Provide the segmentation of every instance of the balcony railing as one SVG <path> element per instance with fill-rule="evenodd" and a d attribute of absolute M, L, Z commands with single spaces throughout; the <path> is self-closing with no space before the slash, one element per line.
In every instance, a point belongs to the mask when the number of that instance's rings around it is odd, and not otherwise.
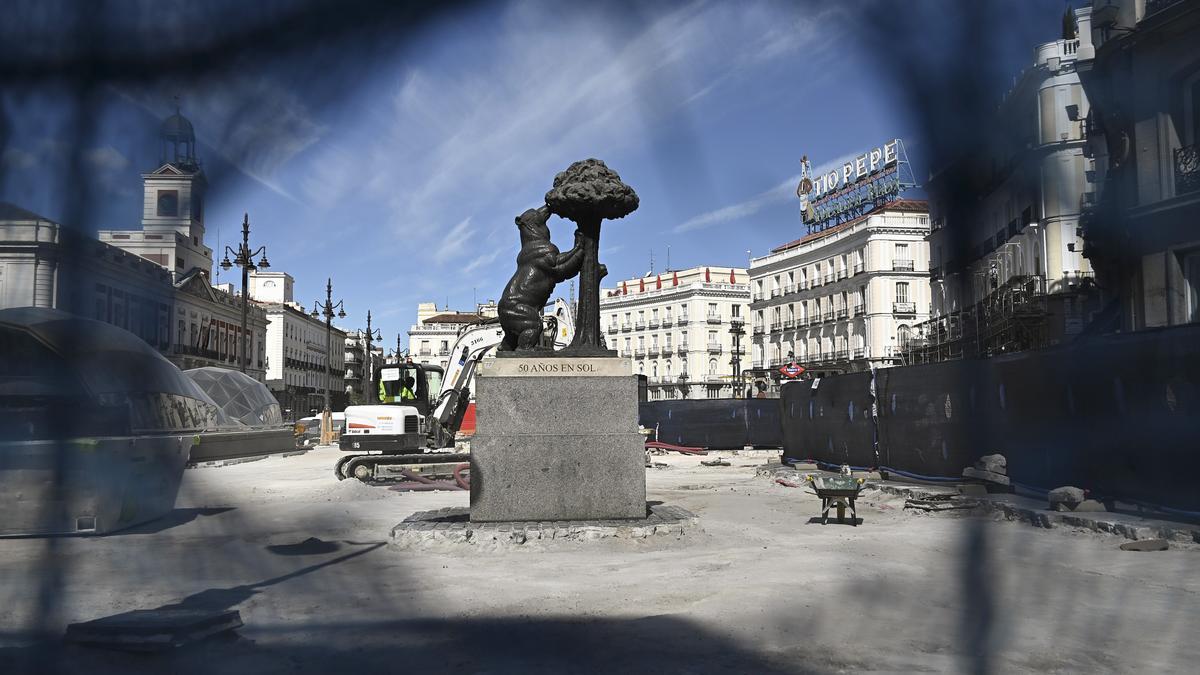
<path fill-rule="evenodd" d="M 646 325 L 644 321 L 635 321 L 634 326 L 635 330 L 641 330 L 645 329 Z"/>
<path fill-rule="evenodd" d="M 752 329 L 752 335 L 760 335 L 764 334 L 765 330 L 764 326 L 760 324 L 755 324 Z"/>
<path fill-rule="evenodd" d="M 674 321 L 671 316 L 667 316 L 662 319 L 661 326 L 664 328 L 669 328 L 673 326 Z"/>
<path fill-rule="evenodd" d="M 839 280 L 845 279 L 847 276 L 847 270 L 843 269 L 839 269 L 837 273 L 837 277 L 835 277 Z"/>
<path fill-rule="evenodd" d="M 824 276 L 824 283 L 829 284 L 827 283 L 831 283 L 836 280 L 835 279 L 835 275 L 833 273 L 829 273 Z"/>
<path fill-rule="evenodd" d="M 849 356 L 849 351 L 845 349 L 837 350 L 834 354 L 834 360 L 848 360 Z"/>
<path fill-rule="evenodd" d="M 856 304 L 853 309 L 854 316 L 862 316 L 865 312 L 865 306 L 862 304 Z"/>
<path fill-rule="evenodd" d="M 815 288 L 821 285 L 822 281 L 820 275 L 814 275 L 814 276 L 810 283 L 809 288 Z"/>
<path fill-rule="evenodd" d="M 649 329 L 655 329 L 659 328 L 660 324 L 659 319 L 650 319 L 647 325 Z"/>
<path fill-rule="evenodd" d="M 785 295 L 794 293 L 798 290 L 796 284 L 789 284 L 784 287 L 784 293 Z"/>
<path fill-rule="evenodd" d="M 713 354 L 720 354 L 722 351 L 722 345 L 719 343 L 707 343 L 707 349 L 708 353 Z"/>
<path fill-rule="evenodd" d="M 771 323 L 770 328 L 771 326 L 771 332 L 778 332 L 782 330 L 782 322 L 776 321 Z"/>
<path fill-rule="evenodd" d="M 859 263 L 854 265 L 853 270 L 853 274 L 856 275 L 861 273 L 864 271 L 864 267 L 863 263 Z"/>
<path fill-rule="evenodd" d="M 790 330 L 794 328 L 796 323 L 794 319 L 788 319 L 783 321 L 783 330 Z"/>
<path fill-rule="evenodd" d="M 677 347 L 677 353 L 682 356 L 686 356 L 689 350 L 689 346 L 688 343 L 684 342 Z"/>
<path fill-rule="evenodd" d="M 722 322 L 722 318 L 720 314 L 709 313 L 706 317 L 706 322 L 710 324 L 719 324 Z"/>
<path fill-rule="evenodd" d="M 757 292 L 752 295 L 752 302 L 758 302 L 764 300 L 764 296 L 762 292 Z"/>
<path fill-rule="evenodd" d="M 1200 190 L 1200 144 L 1195 144 L 1190 146 L 1182 147 L 1174 151 L 1174 161 L 1175 193 L 1180 195 Z"/>
<path fill-rule="evenodd" d="M 893 313 L 898 314 L 916 314 L 916 304 L 912 302 L 893 302 Z"/>
<path fill-rule="evenodd" d="M 647 351 L 647 356 L 650 358 L 658 358 L 660 354 L 660 349 L 656 346 L 651 346 Z"/>
<path fill-rule="evenodd" d="M 608 326 L 607 331 L 609 334 L 613 334 L 617 333 L 619 329 L 617 324 L 613 323 Z"/>
<path fill-rule="evenodd" d="M 865 350 L 862 348 L 857 348 L 852 351 L 851 358 L 856 359 L 865 358 Z"/>
<path fill-rule="evenodd" d="M 644 348 L 635 348 L 633 353 L 635 358 L 643 358 L 646 356 L 646 352 Z"/>
<path fill-rule="evenodd" d="M 419 350 L 417 353 L 418 356 L 430 356 L 432 355 L 432 351 L 427 349 L 423 350 Z"/>
<path fill-rule="evenodd" d="M 632 328 L 631 324 L 627 323 L 623 323 L 620 328 L 621 332 L 629 332 L 633 329 Z"/>
<path fill-rule="evenodd" d="M 778 286 L 770 291 L 770 298 L 772 298 L 779 297 L 781 294 L 781 290 Z"/>
<path fill-rule="evenodd" d="M 827 310 L 823 315 L 823 322 L 830 322 L 834 320 L 834 312 L 831 310 Z"/>
<path fill-rule="evenodd" d="M 849 314 L 848 309 L 844 308 L 840 308 L 836 310 L 836 319 L 844 319 L 848 318 Z"/>
<path fill-rule="evenodd" d="M 681 315 L 678 321 L 678 326 L 686 326 L 689 322 L 689 318 L 686 313 Z"/>
<path fill-rule="evenodd" d="M 892 261 L 892 267 L 893 271 L 914 271 L 914 260 L 909 260 L 897 259 Z"/>

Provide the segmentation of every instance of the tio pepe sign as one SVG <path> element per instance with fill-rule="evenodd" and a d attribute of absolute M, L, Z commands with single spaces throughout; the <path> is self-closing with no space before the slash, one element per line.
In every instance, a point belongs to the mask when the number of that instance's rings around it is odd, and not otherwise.
<path fill-rule="evenodd" d="M 844 163 L 840 169 L 836 169 L 811 180 L 811 190 L 807 192 L 798 189 L 798 195 L 803 202 L 815 201 L 832 192 L 859 182 L 886 168 L 895 165 L 899 157 L 899 139 L 893 139 L 858 156 L 853 161 Z"/>

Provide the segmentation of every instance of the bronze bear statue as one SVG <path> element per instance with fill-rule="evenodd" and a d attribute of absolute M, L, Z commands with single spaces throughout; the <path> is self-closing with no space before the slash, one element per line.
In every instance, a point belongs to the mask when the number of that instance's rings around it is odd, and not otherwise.
<path fill-rule="evenodd" d="M 583 251 L 580 245 L 580 235 L 577 230 L 575 246 L 564 254 L 551 242 L 547 222 L 551 214 L 547 206 L 529 209 L 515 219 L 520 234 L 521 248 L 517 258 L 517 269 L 505 288 L 498 305 L 499 319 L 504 331 L 503 341 L 497 348 L 497 352 L 538 351 L 542 328 L 542 313 L 555 285 L 577 274 L 583 262 Z"/>

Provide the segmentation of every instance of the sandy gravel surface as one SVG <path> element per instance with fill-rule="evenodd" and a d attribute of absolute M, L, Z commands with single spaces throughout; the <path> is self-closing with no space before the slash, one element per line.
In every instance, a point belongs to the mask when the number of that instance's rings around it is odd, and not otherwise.
<path fill-rule="evenodd" d="M 1189 672 L 1200 659 L 1200 584 L 1194 547 L 1151 553 L 1121 552 L 1117 538 L 966 517 L 905 513 L 902 500 L 875 492 L 860 505 L 861 526 L 815 524 L 817 498 L 754 475 L 762 459 L 731 456 L 731 467 L 701 467 L 697 457 L 660 457 L 669 467 L 647 471 L 649 498 L 682 506 L 699 515 L 705 533 L 676 541 L 644 543 L 600 541 L 555 549 L 399 551 L 385 545 L 390 528 L 413 511 L 468 504 L 466 493 L 400 493 L 332 478 L 337 450 L 321 449 L 299 456 L 188 471 L 174 516 L 121 534 L 98 538 L 0 540 L 0 671 L 104 673 L 565 672 Z M 153 656 L 115 653 L 64 645 L 60 638 L 66 623 L 162 606 L 237 608 L 246 625 L 236 634 Z M 311 538 L 321 540 L 315 549 L 292 546 Z"/>

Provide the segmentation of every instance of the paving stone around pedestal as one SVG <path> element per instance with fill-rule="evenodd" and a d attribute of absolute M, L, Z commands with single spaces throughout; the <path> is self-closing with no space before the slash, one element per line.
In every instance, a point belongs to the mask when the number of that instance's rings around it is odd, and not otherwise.
<path fill-rule="evenodd" d="M 404 549 L 446 545 L 478 546 L 493 548 L 521 547 L 532 543 L 575 542 L 602 540 L 639 540 L 668 537 L 679 539 L 702 532 L 697 516 L 681 507 L 655 503 L 644 505 L 642 517 L 637 519 L 615 519 L 543 521 L 476 522 L 471 519 L 468 508 L 454 507 L 414 513 L 391 530 L 391 546 Z"/>
<path fill-rule="evenodd" d="M 637 432 L 637 381 L 633 375 L 609 375 L 613 372 L 627 372 L 627 363 L 594 369 L 599 375 L 562 374 L 513 376 L 483 373 L 476 381 L 477 432 L 471 443 L 471 520 L 479 522 L 576 521 L 643 518 L 645 514 L 644 438 Z M 530 368 L 547 369 L 555 364 L 549 359 L 530 359 Z M 510 372 L 523 366 L 520 359 L 506 359 L 503 367 Z M 563 358 L 562 370 L 571 361 Z"/>

